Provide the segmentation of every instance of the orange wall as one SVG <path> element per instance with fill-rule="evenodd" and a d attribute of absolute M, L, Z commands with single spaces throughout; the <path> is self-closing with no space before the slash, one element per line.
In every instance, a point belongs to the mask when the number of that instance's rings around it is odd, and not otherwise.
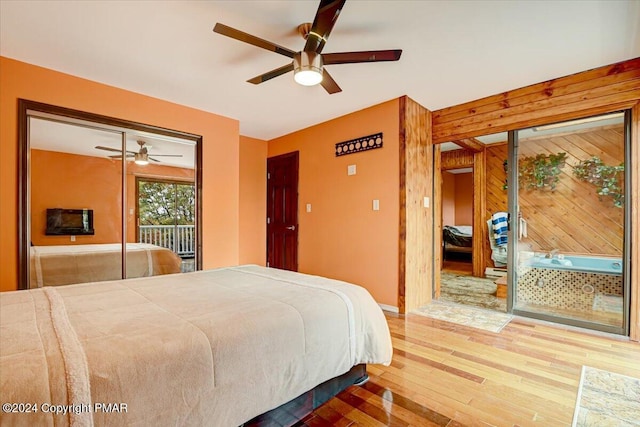
<path fill-rule="evenodd" d="M 0 290 L 12 290 L 17 288 L 17 222 L 17 99 L 21 98 L 187 132 L 203 136 L 203 250 L 204 268 L 237 264 L 239 257 L 239 123 L 235 120 L 106 85 L 6 58 L 0 56 L 0 205 Z"/>
<path fill-rule="evenodd" d="M 456 225 L 455 216 L 455 175 L 445 171 L 442 174 L 442 207 L 443 225 Z"/>
<path fill-rule="evenodd" d="M 442 204 L 443 218 L 443 225 L 471 225 L 473 221 L 473 173 L 464 173 L 456 174 L 444 171 L 443 174 Z"/>
<path fill-rule="evenodd" d="M 122 215 L 121 190 L 121 162 L 104 158 L 33 149 L 31 153 L 31 241 L 35 246 L 50 245 L 116 243 L 121 242 L 121 219 Z M 194 170 L 153 164 L 140 166 L 128 161 L 127 168 L 127 242 L 136 242 L 136 177 L 144 177 L 189 180 L 194 180 Z M 71 243 L 70 236 L 45 236 L 46 224 L 46 208 L 86 208 L 94 210 L 94 235 L 76 236 L 76 241 Z M 56 165 L 53 173 L 50 165 Z"/>
<path fill-rule="evenodd" d="M 348 281 L 366 287 L 378 303 L 397 307 L 398 279 L 399 209 L 399 101 L 396 99 L 269 141 L 268 156 L 273 156 L 299 150 L 299 271 Z M 383 131 L 383 148 L 338 157 L 334 155 L 336 143 L 372 134 Z M 357 168 L 357 175 L 347 176 L 347 166 L 354 164 Z M 372 199 L 380 199 L 380 211 L 372 211 Z M 305 207 L 310 202 L 313 211 L 307 213 Z"/>
<path fill-rule="evenodd" d="M 240 227 L 239 245 L 240 249 L 239 264 L 251 264 L 266 265 L 266 175 L 267 141 L 240 136 L 240 209 L 239 213 Z"/>
<path fill-rule="evenodd" d="M 473 221 L 473 173 L 462 173 L 460 174 L 455 174 L 455 225 L 472 225 Z"/>
<path fill-rule="evenodd" d="M 33 149 L 31 154 L 31 241 L 35 246 L 49 245 L 72 244 L 69 236 L 46 236 L 46 208 L 93 209 L 95 235 L 77 236 L 75 244 L 116 243 L 121 241 L 121 226 L 122 208 L 121 185 L 122 181 L 120 163 L 108 159 Z"/>

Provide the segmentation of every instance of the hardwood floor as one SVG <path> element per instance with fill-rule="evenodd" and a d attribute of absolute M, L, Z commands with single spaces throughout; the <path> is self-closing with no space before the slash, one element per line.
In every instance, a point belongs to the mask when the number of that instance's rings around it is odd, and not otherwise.
<path fill-rule="evenodd" d="M 465 275 L 472 275 L 472 264 L 468 262 L 453 261 L 449 261 L 445 260 L 442 266 L 442 271 L 449 272 L 454 274 Z"/>
<path fill-rule="evenodd" d="M 368 365 L 369 382 L 360 387 L 352 386 L 319 408 L 296 425 L 301 426 L 484 426 L 570 426 L 572 422 L 582 365 L 590 366 L 640 378 L 640 344 L 623 339 L 516 318 L 498 334 L 415 315 L 402 316 L 385 312 L 393 339 L 394 355 L 391 366 Z"/>

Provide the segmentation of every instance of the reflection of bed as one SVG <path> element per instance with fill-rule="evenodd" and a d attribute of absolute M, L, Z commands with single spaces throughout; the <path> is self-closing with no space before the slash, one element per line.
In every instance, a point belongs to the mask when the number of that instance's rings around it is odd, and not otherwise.
<path fill-rule="evenodd" d="M 0 379 L 3 401 L 64 405 L 80 412 L 55 416 L 42 410 L 28 414 L 0 414 L 0 425 L 67 425 L 79 421 L 93 422 L 97 425 L 191 425 L 236 426 L 297 397 L 327 380 L 347 372 L 355 365 L 367 363 L 390 364 L 392 352 L 391 339 L 384 315 L 369 293 L 361 287 L 320 277 L 255 266 L 242 266 L 184 274 L 34 289 L 1 293 Z M 123 403 L 127 412 L 108 413 L 95 409 L 97 403 Z M 92 412 L 81 409 L 91 402 Z"/>
<path fill-rule="evenodd" d="M 472 252 L 472 226 L 453 226 L 445 225 L 443 228 L 443 259 L 470 259 Z"/>
<path fill-rule="evenodd" d="M 31 247 L 31 276 L 32 287 L 53 286 L 97 281 L 114 280 L 122 278 L 121 244 L 94 244 L 90 245 L 38 246 Z M 180 272 L 181 260 L 177 255 L 168 249 L 150 244 L 134 243 L 127 243 L 127 277 L 131 278 L 176 273 Z"/>

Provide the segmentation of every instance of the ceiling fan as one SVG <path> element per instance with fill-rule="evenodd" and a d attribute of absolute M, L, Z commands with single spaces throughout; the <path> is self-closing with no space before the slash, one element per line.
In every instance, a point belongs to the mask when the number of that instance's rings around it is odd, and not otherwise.
<path fill-rule="evenodd" d="M 294 78 L 297 83 L 310 86 L 320 83 L 329 94 L 340 92 L 340 88 L 324 67 L 324 65 L 371 62 L 392 61 L 400 60 L 402 49 L 333 53 L 323 54 L 322 51 L 346 0 L 321 0 L 312 25 L 306 22 L 298 26 L 299 33 L 306 39 L 306 43 L 302 51 L 297 52 L 217 22 L 213 31 L 234 39 L 292 58 L 293 62 L 252 78 L 248 82 L 255 84 L 259 84 L 294 70 Z"/>
<path fill-rule="evenodd" d="M 151 156 L 147 149 L 152 147 L 149 145 L 145 146 L 146 142 L 142 140 L 138 140 L 137 142 L 140 146 L 140 150 L 138 152 L 126 150 L 126 158 L 132 158 L 136 164 L 145 165 L 149 163 L 149 160 L 156 162 L 160 162 L 161 161 Z M 122 157 L 122 150 L 109 147 L 97 146 L 94 148 L 103 150 L 117 152 L 121 153 L 121 154 L 109 156 L 110 158 L 117 159 L 121 159 Z M 184 157 L 180 154 L 153 154 L 153 156 L 158 157 Z"/>

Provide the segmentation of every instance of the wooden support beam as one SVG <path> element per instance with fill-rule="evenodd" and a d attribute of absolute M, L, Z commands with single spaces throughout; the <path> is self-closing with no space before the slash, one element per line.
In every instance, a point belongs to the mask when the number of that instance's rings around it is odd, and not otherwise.
<path fill-rule="evenodd" d="M 400 166 L 399 241 L 399 250 L 398 305 L 400 313 L 405 313 L 431 301 L 432 292 L 433 244 L 433 208 L 424 208 L 424 198 L 433 199 L 432 189 L 433 165 L 433 148 L 431 142 L 431 112 L 410 98 L 402 96 L 399 103 L 400 130 L 399 141 Z"/>
<path fill-rule="evenodd" d="M 486 145 L 474 137 L 468 137 L 470 138 L 465 138 L 453 141 L 452 142 L 464 148 L 473 152 L 479 152 L 484 151 Z"/>

